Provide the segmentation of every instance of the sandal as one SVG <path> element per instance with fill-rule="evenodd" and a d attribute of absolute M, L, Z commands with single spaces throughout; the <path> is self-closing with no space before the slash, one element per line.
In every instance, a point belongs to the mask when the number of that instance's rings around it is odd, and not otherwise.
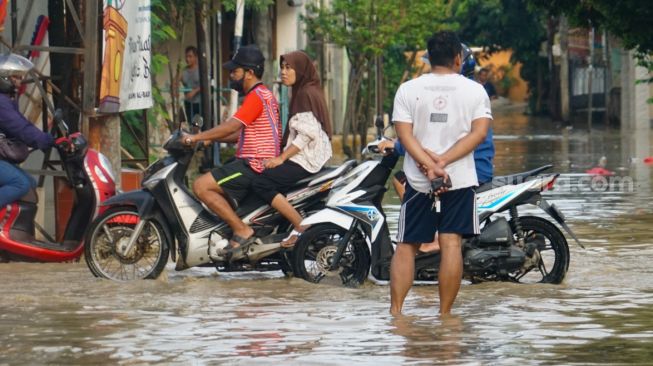
<path fill-rule="evenodd" d="M 228 244 L 223 248 L 217 251 L 217 254 L 225 258 L 226 261 L 231 262 L 233 257 L 237 254 L 244 255 L 245 250 L 255 242 L 258 239 L 253 235 L 248 238 L 244 238 L 238 235 L 233 235 Z M 232 244 L 233 241 L 239 244 L 239 246 L 235 247 Z"/>
<path fill-rule="evenodd" d="M 283 248 L 293 248 L 299 238 L 302 234 L 302 232 L 296 231 L 298 230 L 293 229 L 286 238 L 281 241 L 280 246 Z"/>

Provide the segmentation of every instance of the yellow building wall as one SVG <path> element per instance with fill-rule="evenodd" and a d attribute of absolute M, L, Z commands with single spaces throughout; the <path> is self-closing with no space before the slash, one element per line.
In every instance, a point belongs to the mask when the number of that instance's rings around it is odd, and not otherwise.
<path fill-rule="evenodd" d="M 520 76 L 520 71 L 523 64 L 519 63 L 513 65 L 510 61 L 512 51 L 506 50 L 487 55 L 481 52 L 476 55 L 479 66 L 490 69 L 490 79 L 497 89 L 499 94 L 508 98 L 512 101 L 519 102 L 526 101 L 528 96 L 528 85 Z M 508 77 L 512 79 L 511 85 L 508 91 L 502 90 L 501 86 L 500 79 L 504 77 L 504 69 L 509 70 Z"/>

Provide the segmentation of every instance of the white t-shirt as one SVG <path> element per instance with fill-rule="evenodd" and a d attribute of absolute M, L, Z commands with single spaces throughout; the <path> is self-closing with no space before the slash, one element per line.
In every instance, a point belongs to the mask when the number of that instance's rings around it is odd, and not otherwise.
<path fill-rule="evenodd" d="M 470 133 L 472 121 L 479 118 L 492 118 L 490 101 L 482 85 L 457 74 L 439 74 L 429 73 L 403 83 L 396 93 L 394 102 L 393 121 L 413 123 L 413 134 L 422 146 L 438 154 L 443 154 L 459 140 Z M 444 168 L 450 176 L 453 190 L 478 185 L 473 154 L 471 153 Z M 408 182 L 415 190 L 425 193 L 429 192 L 430 184 L 427 177 L 419 169 L 414 159 L 407 152 L 404 162 L 404 169 Z"/>

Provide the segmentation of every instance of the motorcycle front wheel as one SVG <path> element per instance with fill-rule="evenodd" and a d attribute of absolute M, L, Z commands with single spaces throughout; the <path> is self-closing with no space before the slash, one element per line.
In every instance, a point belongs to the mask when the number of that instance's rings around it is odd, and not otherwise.
<path fill-rule="evenodd" d="M 561 231 L 549 221 L 539 217 L 531 216 L 519 217 L 519 221 L 525 240 L 526 246 L 533 245 L 536 249 L 533 256 L 528 259 L 529 263 L 520 271 L 509 276 L 512 281 L 523 283 L 541 283 L 560 284 L 564 279 L 568 269 L 570 261 L 569 247 L 566 239 Z M 514 232 L 516 228 L 515 222 L 511 220 L 511 226 Z"/>
<path fill-rule="evenodd" d="M 350 238 L 336 268 L 331 270 L 331 265 L 338 248 L 338 244 L 348 231 L 336 225 L 326 224 L 320 224 L 312 226 L 301 235 L 296 244 L 293 251 L 293 265 L 295 276 L 302 278 L 308 282 L 341 284 L 351 287 L 355 287 L 363 283 L 368 276 L 371 260 L 370 253 L 364 236 L 358 231 Z"/>
<path fill-rule="evenodd" d="M 117 281 L 129 281 L 143 279 L 156 279 L 160 274 L 168 261 L 170 243 L 159 223 L 153 220 L 147 220 L 138 238 L 130 251 L 125 254 L 125 249 L 133 232 L 140 219 L 137 209 L 131 207 L 116 207 L 108 210 L 96 218 L 87 232 L 85 240 L 85 260 L 92 273 L 97 277 L 105 278 Z"/>

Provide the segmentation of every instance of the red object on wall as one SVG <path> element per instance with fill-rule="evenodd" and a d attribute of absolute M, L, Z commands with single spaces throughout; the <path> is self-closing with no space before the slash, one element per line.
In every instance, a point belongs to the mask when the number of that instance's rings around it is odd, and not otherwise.
<path fill-rule="evenodd" d="M 4 28 L 4 24 L 7 12 L 7 8 L 8 0 L 0 0 L 0 30 L 1 32 Z"/>

